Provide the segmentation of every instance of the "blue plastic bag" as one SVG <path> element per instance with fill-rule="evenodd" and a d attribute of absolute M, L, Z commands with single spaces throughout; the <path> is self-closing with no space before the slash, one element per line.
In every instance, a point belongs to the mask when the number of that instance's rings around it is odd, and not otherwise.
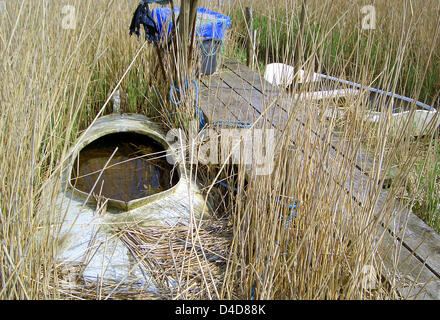
<path fill-rule="evenodd" d="M 196 28 L 195 30 L 196 36 L 200 38 L 209 38 L 219 40 L 224 40 L 226 29 L 231 27 L 231 18 L 227 16 L 205 8 L 197 8 L 197 15 Z M 156 21 L 158 30 L 161 35 L 167 34 L 169 36 L 173 27 L 171 15 L 171 9 L 167 8 L 155 8 L 152 13 L 153 19 Z M 181 8 L 175 8 L 176 20 Z M 164 30 L 168 24 L 168 31 Z"/>

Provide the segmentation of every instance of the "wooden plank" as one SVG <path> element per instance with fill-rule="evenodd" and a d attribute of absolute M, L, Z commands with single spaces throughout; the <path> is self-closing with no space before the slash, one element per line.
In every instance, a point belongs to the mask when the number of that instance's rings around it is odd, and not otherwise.
<path fill-rule="evenodd" d="M 440 252 L 439 248 L 440 240 L 438 234 L 407 210 L 406 213 L 409 219 L 396 219 L 397 215 L 393 221 L 399 221 L 398 225 L 404 232 L 400 238 L 395 228 L 390 228 L 390 224 L 386 226 L 391 235 L 395 235 L 403 246 L 401 253 L 408 264 L 413 266 L 407 270 L 414 275 L 415 269 L 418 276 L 424 276 L 425 283 L 429 279 L 438 279 L 439 275 L 439 258 Z M 364 191 L 362 187 L 367 183 L 371 183 L 371 179 L 365 174 L 371 170 L 362 170 L 366 163 L 372 166 L 374 163 L 363 150 L 359 148 L 357 158 L 362 160 L 360 165 L 356 163 L 357 170 L 354 170 L 354 174 L 349 184 L 355 184 L 358 188 L 346 187 L 361 204 L 366 203 L 368 195 Z M 233 71 L 246 82 L 262 93 L 262 92 L 269 93 L 269 96 L 275 97 L 280 94 L 270 85 L 264 82 L 259 75 L 241 65 L 227 62 L 226 65 L 229 70 Z M 388 199 L 385 191 L 380 193 L 380 198 L 375 208 L 376 216 L 383 209 L 384 199 Z M 438 297 L 438 283 L 434 282 L 434 285 L 427 285 L 427 295 L 431 297 Z M 335 151 L 340 151 L 343 144 L 341 140 L 333 137 L 332 141 L 332 145 Z M 261 110 L 261 104 L 254 99 L 247 100 L 255 105 L 254 107 Z M 344 153 L 338 152 L 333 155 L 340 157 L 344 157 Z M 405 213 L 405 210 L 399 210 L 395 208 L 396 213 Z M 421 231 L 424 236 L 422 240 L 418 235 Z M 406 228 L 402 229 L 403 220 L 406 223 Z M 416 270 L 415 265 L 423 266 Z M 225 82 L 231 85 L 226 77 Z M 425 266 L 422 262 L 427 262 Z M 413 288 L 413 293 L 417 288 Z M 333 146 L 337 143 L 337 147 Z M 419 232 L 415 232 L 417 228 Z"/>
<path fill-rule="evenodd" d="M 221 101 L 224 107 L 230 114 L 234 115 L 234 119 L 228 119 L 228 117 L 224 116 L 223 119 L 215 120 L 218 121 L 227 120 L 231 120 L 247 122 L 253 124 L 258 119 L 258 115 L 255 111 L 250 104 L 246 103 L 241 97 L 234 93 L 229 86 L 222 81 L 218 76 L 215 75 L 208 78 L 210 79 L 202 78 L 202 81 L 205 86 L 212 90 L 217 100 Z M 258 127 L 258 124 L 255 125 Z M 203 111 L 203 105 L 202 108 Z"/>
<path fill-rule="evenodd" d="M 269 99 L 279 100 L 286 105 L 291 103 L 283 97 L 280 98 L 281 94 L 269 84 L 263 80 L 261 80 L 261 77 L 251 70 L 241 65 L 233 64 L 231 68 L 228 63 L 227 66 L 230 70 L 235 70 L 243 74 L 243 78 L 249 76 L 252 80 L 241 80 L 244 82 L 252 82 L 254 87 L 260 92 L 264 91 L 269 93 Z M 346 189 L 355 197 L 358 202 L 363 202 L 369 195 L 364 192 L 364 186 L 370 182 L 370 178 L 362 174 L 359 167 L 356 168 L 359 170 L 355 170 L 353 176 L 346 182 Z M 330 150 L 330 154 L 335 161 L 344 161 L 345 156 L 348 151 L 346 150 L 341 150 L 341 146 L 348 146 L 340 140 L 335 140 L 334 136 L 330 137 L 330 141 L 333 142 L 331 146 L 333 150 Z M 318 138 L 324 140 L 322 132 L 319 132 L 319 122 L 311 130 L 316 136 Z M 281 117 L 285 123 L 287 122 L 288 116 L 288 111 L 281 106 Z M 255 107 L 260 112 L 262 112 L 261 103 L 258 99 L 251 100 Z M 293 119 L 296 121 L 301 123 L 304 128 L 307 120 L 305 115 L 303 119 Z M 281 122 L 281 126 L 277 125 L 282 131 L 286 125 Z M 333 144 L 336 141 L 338 141 L 338 145 L 336 148 Z M 300 127 L 296 123 L 296 129 L 305 129 Z M 357 156 L 363 152 L 359 148 Z M 353 166 L 357 163 L 352 162 Z M 347 157 L 350 159 L 356 157 Z"/>
<path fill-rule="evenodd" d="M 260 92 L 264 91 L 269 93 L 267 104 L 271 103 L 270 99 L 279 100 L 285 104 L 289 104 L 283 96 L 268 83 L 251 70 L 241 65 L 232 64 L 231 70 L 236 70 L 239 72 L 243 72 L 243 78 L 249 76 L 252 80 L 241 80 L 244 82 L 253 83 L 253 86 Z M 358 183 L 361 181 L 368 181 L 368 178 L 361 176 L 361 172 L 355 171 L 354 176 L 358 178 L 352 180 L 356 182 L 354 188 L 347 185 L 346 188 L 351 191 L 355 190 L 359 192 L 363 189 L 364 184 Z M 283 130 L 288 118 L 288 112 L 285 108 L 281 107 L 278 112 L 280 121 L 275 124 L 280 130 Z M 332 145 L 333 148 L 330 152 L 333 158 L 343 160 L 345 152 L 338 152 L 338 149 Z M 261 105 L 261 98 L 259 102 L 257 96 L 257 99 L 250 99 L 254 106 L 259 112 L 263 112 Z M 317 125 L 311 130 L 317 137 L 322 138 L 323 134 L 319 132 L 319 126 Z M 293 120 L 300 122 L 304 126 L 306 120 L 297 118 Z M 229 69 L 229 64 L 226 65 Z M 253 94 L 255 97 L 255 90 Z"/>
<path fill-rule="evenodd" d="M 428 226 L 422 222 L 419 218 L 412 214 L 409 218 L 405 236 L 401 238 L 406 238 L 415 243 L 407 246 L 414 250 L 417 248 L 425 252 L 422 256 L 430 259 L 434 266 L 435 273 L 440 274 L 440 251 L 438 245 L 440 242 L 440 236 Z M 357 199 L 361 202 L 365 202 L 365 194 L 363 195 L 360 187 L 364 186 L 367 181 L 368 173 L 377 165 L 373 159 L 360 147 L 356 156 L 357 160 L 355 164 L 359 170 L 355 172 L 355 179 L 358 181 L 363 181 L 363 183 L 358 183 L 359 187 L 354 194 Z M 231 69 L 241 73 L 245 77 L 250 77 L 253 84 L 259 90 L 263 90 L 264 87 L 271 87 L 271 85 L 264 84 L 264 80 L 258 81 L 257 79 L 258 75 L 254 72 L 244 66 L 237 64 L 228 64 L 227 62 L 226 66 Z M 344 145 L 344 141 L 340 137 L 332 136 L 332 145 L 334 149 L 340 151 L 342 145 Z M 423 236 L 424 241 L 414 241 L 417 236 L 415 237 L 420 231 Z M 340 156 L 345 157 L 345 152 L 339 152 Z M 386 197 L 386 193 L 385 189 L 382 193 L 382 197 Z M 396 208 L 397 213 L 398 212 L 403 210 Z M 433 245 L 437 242 L 437 246 Z M 431 235 L 430 237 L 426 235 Z"/>
<path fill-rule="evenodd" d="M 202 84 L 200 85 L 199 98 L 199 106 L 203 112 L 206 116 L 208 121 L 211 122 L 219 121 L 223 120 L 236 121 L 237 119 L 226 107 L 220 100 L 216 98 L 216 96 L 212 94 L 212 89 L 208 88 Z"/>
<path fill-rule="evenodd" d="M 399 239 L 401 239 L 403 245 L 407 247 L 422 263 L 426 263 L 426 267 L 432 271 L 440 279 L 440 235 L 431 228 L 399 201 L 395 200 L 394 196 L 389 194 L 389 190 L 381 190 L 375 210 L 376 216 L 383 210 L 384 205 L 392 201 L 393 206 L 392 221 L 387 223 L 387 227 L 392 234 L 396 234 Z M 374 165 L 377 166 L 371 158 L 360 147 L 357 158 L 356 166 L 361 169 L 355 171 L 353 179 L 357 180 L 357 188 L 352 189 L 354 197 L 361 203 L 366 203 L 369 196 L 365 191 L 366 188 L 361 188 L 373 182 L 369 176 Z M 340 151 L 341 141 L 338 141 L 337 147 Z M 368 169 L 363 169 L 366 165 Z M 382 186 L 375 186 L 379 188 Z"/>
<path fill-rule="evenodd" d="M 282 123 L 281 118 L 282 116 L 279 110 L 275 104 L 270 105 L 271 100 L 268 100 L 266 96 L 259 92 L 252 86 L 246 81 L 236 75 L 234 72 L 221 72 L 219 76 L 230 88 L 235 94 L 243 99 L 250 108 L 254 108 L 256 112 L 256 116 L 259 117 L 263 114 L 262 118 L 266 124 L 267 122 L 269 127 L 274 127 L 280 129 Z"/>
<path fill-rule="evenodd" d="M 378 233 L 377 242 L 381 244 L 378 248 L 378 256 L 382 259 L 385 269 L 384 271 L 387 278 L 396 280 L 392 285 L 398 291 L 402 298 L 407 299 L 425 299 L 440 300 L 440 280 L 429 271 L 424 264 L 420 263 L 419 260 L 414 257 L 411 252 L 404 247 L 400 246 L 401 242 L 396 237 L 392 237 L 385 228 L 379 226 L 380 232 Z"/>
<path fill-rule="evenodd" d="M 431 228 L 418 217 L 411 212 L 410 210 L 397 200 L 396 199 L 393 208 L 393 220 L 388 223 L 388 229 L 400 239 L 404 245 L 411 249 L 420 261 L 426 264 L 427 268 L 440 279 L 440 236 Z M 390 196 L 386 190 L 380 194 L 379 202 L 379 206 L 383 206 L 387 202 Z"/>

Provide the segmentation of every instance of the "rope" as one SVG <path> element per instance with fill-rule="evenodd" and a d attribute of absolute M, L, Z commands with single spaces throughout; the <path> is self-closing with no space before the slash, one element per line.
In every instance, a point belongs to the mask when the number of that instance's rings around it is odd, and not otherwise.
<path fill-rule="evenodd" d="M 196 81 L 195 80 L 191 80 L 191 81 L 194 85 L 196 90 L 195 99 L 194 105 L 199 119 L 199 130 L 202 130 L 204 126 L 205 128 L 206 122 L 204 118 L 203 113 L 203 112 L 198 106 L 198 97 L 199 87 Z M 169 96 L 171 101 L 176 107 L 180 105 L 181 104 L 183 99 L 182 98 L 178 101 L 175 101 L 173 97 L 173 91 L 180 93 L 181 98 L 185 93 L 189 86 L 188 77 L 187 77 L 185 83 L 184 88 L 183 90 L 178 88 L 173 85 L 171 85 Z"/>
<path fill-rule="evenodd" d="M 247 122 L 239 121 L 221 120 L 223 121 L 217 121 L 212 124 L 213 126 L 218 127 L 228 127 L 245 128 L 251 128 L 252 126 L 252 124 Z"/>
<path fill-rule="evenodd" d="M 238 191 L 238 189 L 236 188 L 232 188 L 228 185 L 225 183 L 221 181 L 218 180 L 215 182 L 221 185 L 226 188 L 231 190 L 232 189 L 234 191 Z"/>
<path fill-rule="evenodd" d="M 252 287 L 251 296 L 250 300 L 254 300 L 255 293 L 256 289 L 256 282 L 254 282 Z M 261 275 L 260 280 L 261 281 L 263 281 L 263 275 Z M 267 260 L 265 263 L 265 270 L 267 266 Z"/>
<path fill-rule="evenodd" d="M 288 204 L 284 203 L 279 200 L 276 200 L 278 203 L 284 206 L 288 206 L 288 208 L 292 210 L 290 215 L 291 216 L 287 217 L 286 228 L 288 228 L 290 221 L 297 217 L 297 213 L 295 209 L 297 208 L 297 200 L 295 200 L 294 204 Z M 283 218 L 282 214 L 280 218 L 283 219 Z"/>

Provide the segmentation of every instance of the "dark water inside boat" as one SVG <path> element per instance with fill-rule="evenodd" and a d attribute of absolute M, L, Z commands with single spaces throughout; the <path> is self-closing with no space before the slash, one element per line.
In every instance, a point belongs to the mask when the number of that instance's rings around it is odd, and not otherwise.
<path fill-rule="evenodd" d="M 157 142 L 146 136 L 133 133 L 118 133 L 105 136 L 93 142 L 80 151 L 79 157 L 75 161 L 73 168 L 71 183 L 78 190 L 89 193 L 93 190 L 93 194 L 100 194 L 107 198 L 126 202 L 145 197 L 161 192 L 170 188 L 178 182 L 178 173 L 166 160 L 166 154 L 164 148 Z M 102 170 L 117 146 L 117 151 L 103 172 L 94 189 L 93 188 Z"/>

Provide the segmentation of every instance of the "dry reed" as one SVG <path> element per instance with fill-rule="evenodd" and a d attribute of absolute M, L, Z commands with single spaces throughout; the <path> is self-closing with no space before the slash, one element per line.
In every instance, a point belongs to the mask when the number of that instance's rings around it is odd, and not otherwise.
<path fill-rule="evenodd" d="M 56 258 L 57 248 L 51 233 L 51 224 L 60 217 L 55 203 L 67 150 L 82 131 L 93 122 L 97 114 L 112 112 L 108 102 L 118 83 L 125 94 L 122 103 L 122 111 L 143 113 L 163 122 L 165 128 L 179 127 L 188 131 L 190 120 L 197 118 L 194 109 L 194 88 L 189 89 L 181 105 L 175 110 L 167 98 L 171 83 L 182 83 L 182 79 L 175 75 L 172 66 L 181 66 L 181 73 L 197 80 L 194 68 L 186 69 L 170 48 L 164 48 L 167 80 L 161 77 L 154 49 L 128 36 L 128 23 L 134 8 L 125 2 L 88 0 L 72 2 L 77 14 L 76 29 L 62 29 L 62 1 L 23 1 L 7 2 L 5 11 L 0 12 L 1 91 L 0 128 L 2 135 L 0 147 L 0 238 L 0 299 L 78 299 L 127 298 L 314 299 L 399 299 L 397 275 L 383 268 L 384 255 L 398 254 L 400 247 L 392 248 L 391 252 L 380 252 L 380 245 L 387 232 L 383 227 L 393 220 L 392 205 L 398 190 L 405 184 L 404 178 L 415 161 L 415 151 L 406 152 L 399 176 L 389 192 L 388 205 L 376 210 L 386 171 L 393 165 L 391 157 L 397 150 L 411 150 L 404 138 L 409 129 L 404 127 L 393 136 L 386 120 L 381 121 L 374 132 L 362 119 L 363 106 L 360 100 L 348 101 L 346 117 L 340 125 L 321 116 L 309 104 L 284 96 L 278 102 L 287 109 L 288 120 L 277 143 L 274 172 L 269 176 L 249 177 L 241 167 L 186 166 L 192 176 L 196 177 L 215 200 L 216 215 L 228 221 L 216 230 L 217 216 L 207 221 L 207 225 L 191 225 L 187 227 L 141 229 L 136 226 L 128 226 L 117 231 L 122 240 L 131 248 L 141 263 L 153 273 L 159 289 L 157 293 L 130 288 L 118 291 L 118 284 L 76 283 L 72 286 L 63 282 L 69 271 L 60 271 Z M 438 59 L 438 26 L 421 17 L 429 13 L 419 6 L 419 16 L 409 14 L 414 8 L 396 1 L 380 2 L 377 10 L 392 17 L 378 26 L 379 43 L 374 42 L 376 36 L 355 28 L 336 39 L 333 31 L 347 16 L 346 29 L 357 24 L 357 12 L 344 1 L 312 2 L 306 23 L 306 33 L 313 29 L 313 21 L 320 21 L 323 32 L 302 48 L 309 54 L 300 62 L 307 71 L 323 71 L 334 76 L 345 76 L 364 84 L 379 83 L 383 89 L 403 89 L 410 76 L 404 72 L 409 55 L 416 58 L 411 63 L 420 71 L 410 92 L 413 98 L 418 98 L 423 81 L 429 74 L 432 59 Z M 372 134 L 375 143 L 364 147 L 375 161 L 369 171 L 371 179 L 357 187 L 353 182 L 354 166 L 361 141 Z M 293 63 L 289 51 L 295 40 L 292 27 L 287 36 L 287 46 L 281 46 L 281 33 L 267 40 L 267 60 L 271 51 L 277 62 Z M 365 36 L 365 43 L 351 43 L 348 61 L 341 50 L 331 56 L 326 45 L 332 38 L 340 47 L 349 42 L 353 33 Z M 297 13 L 297 1 L 276 1 L 277 5 L 264 12 L 272 19 L 276 19 L 278 10 L 285 10 L 291 22 Z M 377 273 L 375 289 L 363 288 L 363 269 L 370 265 Z M 225 52 L 230 54 L 240 46 L 240 28 L 233 28 Z M 329 143 L 337 130 L 343 156 L 334 153 Z M 292 211 L 279 203 L 280 196 L 285 202 L 297 201 L 296 217 L 288 220 Z M 227 13 L 245 6 L 245 1 L 234 1 L 233 6 L 221 8 Z M 237 188 L 235 192 L 215 185 L 217 178 Z M 267 9 L 266 1 L 255 1 L 255 9 Z M 263 107 L 269 114 L 277 105 L 265 103 Z M 382 54 L 372 61 L 370 53 L 375 50 Z M 382 70 L 377 80 L 374 70 Z M 358 198 L 367 199 L 360 207 Z M 171 278 L 178 286 L 169 286 Z"/>

